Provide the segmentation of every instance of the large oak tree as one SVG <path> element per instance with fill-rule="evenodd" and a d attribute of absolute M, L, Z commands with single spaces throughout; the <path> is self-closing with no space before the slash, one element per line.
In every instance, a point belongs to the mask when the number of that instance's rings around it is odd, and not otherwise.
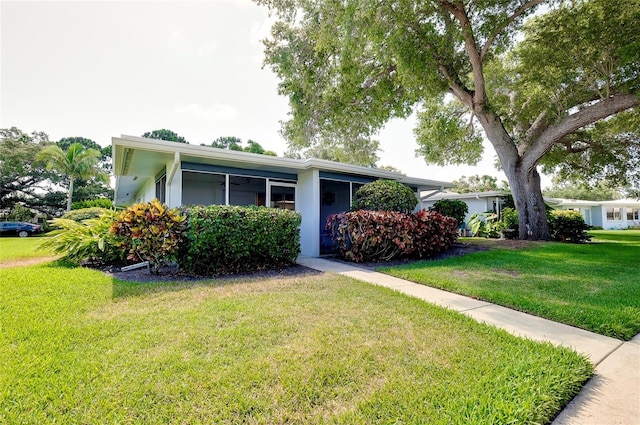
<path fill-rule="evenodd" d="M 566 0 L 396 0 L 256 0 L 278 15 L 270 39 L 265 41 L 266 62 L 281 79 L 280 92 L 290 97 L 291 119 L 284 124 L 283 132 L 292 147 L 308 147 L 341 137 L 344 143 L 374 136 L 388 120 L 418 111 L 417 139 L 420 153 L 431 164 L 477 163 L 482 153 L 482 134 L 492 143 L 509 181 L 519 215 L 520 238 L 547 239 L 549 234 L 537 167 L 548 152 L 570 151 L 578 134 L 619 113 L 638 108 L 640 79 L 640 0 Z"/>

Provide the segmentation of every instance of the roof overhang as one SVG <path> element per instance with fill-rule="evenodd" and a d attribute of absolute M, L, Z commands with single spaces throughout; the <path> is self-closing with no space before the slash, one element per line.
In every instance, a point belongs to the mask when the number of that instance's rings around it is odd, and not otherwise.
<path fill-rule="evenodd" d="M 123 205 L 131 202 L 142 187 L 150 179 L 154 179 L 165 166 L 168 180 L 172 179 L 182 161 L 201 164 L 207 164 L 244 169 L 295 174 L 314 169 L 352 175 L 394 180 L 416 187 L 419 191 L 428 190 L 442 190 L 453 185 L 449 182 L 410 177 L 394 172 L 325 160 L 315 159 L 302 160 L 283 157 L 277 157 L 237 151 L 139 137 L 122 135 L 112 138 L 113 152 L 113 168 L 116 180 L 115 197 L 115 205 Z"/>

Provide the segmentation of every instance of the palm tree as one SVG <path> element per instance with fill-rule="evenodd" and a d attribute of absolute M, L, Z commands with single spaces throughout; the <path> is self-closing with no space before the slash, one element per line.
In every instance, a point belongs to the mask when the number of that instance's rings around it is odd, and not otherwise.
<path fill-rule="evenodd" d="M 106 183 L 108 182 L 108 174 L 97 166 L 102 154 L 94 149 L 86 149 L 81 143 L 72 143 L 65 152 L 57 145 L 50 145 L 44 148 L 38 155 L 39 159 L 46 161 L 46 166 L 47 170 L 55 170 L 62 174 L 66 175 L 69 179 L 67 203 L 67 211 L 71 211 L 71 206 L 74 187 L 74 181 L 78 179 L 87 179 L 94 177 Z"/>

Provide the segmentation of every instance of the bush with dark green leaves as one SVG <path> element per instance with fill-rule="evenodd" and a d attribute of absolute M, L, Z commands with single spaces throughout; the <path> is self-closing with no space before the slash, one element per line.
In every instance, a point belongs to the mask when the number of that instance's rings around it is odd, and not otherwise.
<path fill-rule="evenodd" d="M 84 263 L 101 265 L 117 263 L 124 259 L 124 251 L 117 246 L 115 237 L 110 233 L 110 229 L 117 218 L 115 210 L 104 209 L 99 216 L 80 220 L 74 220 L 67 218 L 56 218 L 50 223 L 57 229 L 49 233 L 41 247 L 58 254 L 63 254 L 63 259 L 76 264 Z"/>
<path fill-rule="evenodd" d="M 415 208 L 418 202 L 417 196 L 411 188 L 399 182 L 391 180 L 378 180 L 361 186 L 356 193 L 351 210 L 395 211 L 405 213 L 411 213 Z"/>
<path fill-rule="evenodd" d="M 75 210 L 82 209 L 97 207 L 102 208 L 113 208 L 113 200 L 106 198 L 98 198 L 100 199 L 95 199 L 79 201 L 73 202 L 71 206 L 71 211 Z"/>
<path fill-rule="evenodd" d="M 184 209 L 183 213 L 187 216 L 188 229 L 185 240 L 178 254 L 177 260 L 179 265 L 185 272 L 200 275 L 218 275 L 249 272 L 253 271 L 280 268 L 294 264 L 300 252 L 300 231 L 301 217 L 298 212 L 280 209 L 261 207 L 218 206 L 197 206 Z"/>
<path fill-rule="evenodd" d="M 552 240 L 556 241 L 578 243 L 582 243 L 590 241 L 591 237 L 586 232 L 590 229 L 590 226 L 586 224 L 582 215 L 580 212 L 571 210 L 554 210 L 550 212 L 549 224 L 550 236 Z"/>
<path fill-rule="evenodd" d="M 456 219 L 459 227 L 463 226 L 465 222 L 465 218 L 468 211 L 468 207 L 465 202 L 460 200 L 456 200 L 442 199 L 434 203 L 434 205 L 429 208 L 429 211 L 433 211 L 438 212 L 446 216 L 452 217 Z"/>
<path fill-rule="evenodd" d="M 407 214 L 394 211 L 377 211 L 359 210 L 328 216 L 326 227 L 335 245 L 337 254 L 346 260 L 355 262 L 376 261 L 385 261 L 402 258 L 422 258 L 447 249 L 457 240 L 457 223 L 455 219 L 436 212 L 422 210 L 414 214 Z"/>

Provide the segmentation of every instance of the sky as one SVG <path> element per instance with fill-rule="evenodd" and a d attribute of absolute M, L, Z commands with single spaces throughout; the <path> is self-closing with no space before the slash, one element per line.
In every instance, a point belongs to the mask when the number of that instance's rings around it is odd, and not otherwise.
<path fill-rule="evenodd" d="M 288 146 L 279 132 L 281 121 L 287 120 L 289 110 L 287 98 L 278 94 L 278 79 L 270 69 L 262 66 L 263 50 L 261 40 L 267 37 L 273 20 L 266 8 L 246 0 L 173 1 L 0 1 L 0 128 L 16 127 L 25 132 L 44 131 L 53 142 L 65 137 L 86 137 L 103 146 L 111 144 L 111 137 L 123 135 L 139 136 L 148 131 L 165 128 L 176 132 L 193 144 L 208 143 L 221 136 L 234 136 L 257 141 L 265 148 L 283 155 Z M 409 176 L 448 181 L 476 174 L 487 174 L 506 180 L 502 172 L 495 169 L 493 148 L 487 143 L 483 160 L 475 167 L 439 167 L 427 165 L 422 158 L 415 158 L 416 143 L 413 133 L 413 120 L 393 120 L 378 135 L 381 145 L 379 165 L 392 165 Z"/>

